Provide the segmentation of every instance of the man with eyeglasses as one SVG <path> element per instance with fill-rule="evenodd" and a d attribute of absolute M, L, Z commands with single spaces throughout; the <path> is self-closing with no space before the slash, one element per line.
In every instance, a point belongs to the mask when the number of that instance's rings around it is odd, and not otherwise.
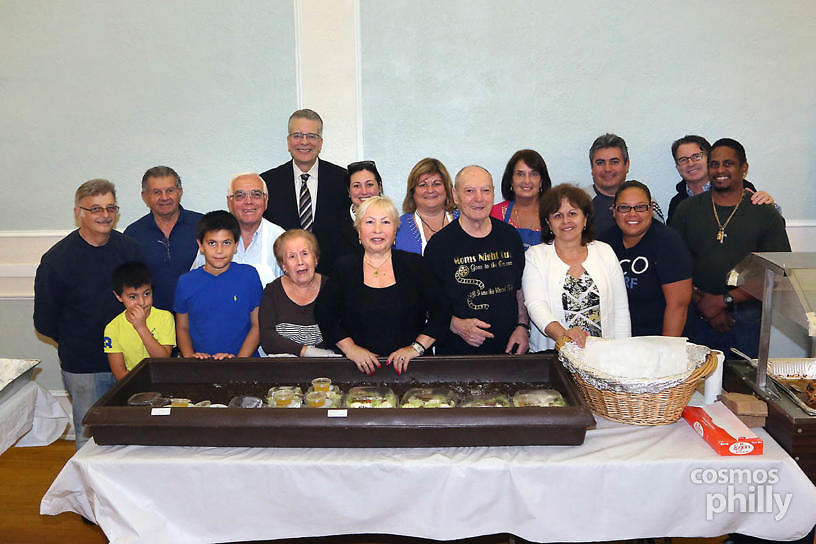
<path fill-rule="evenodd" d="M 772 205 L 751 205 L 752 195 L 744 188 L 744 179 L 748 166 L 744 147 L 735 140 L 723 137 L 712 145 L 708 159 L 708 173 L 712 189 L 686 199 L 679 204 L 673 217 L 671 227 L 678 231 L 686 243 L 694 261 L 692 305 L 696 308 L 692 338 L 694 342 L 727 352 L 730 347 L 736 347 L 753 358 L 757 356 L 761 315 L 761 303 L 740 287 L 728 285 L 728 272 L 751 252 L 791 251 L 783 218 Z"/>
<path fill-rule="evenodd" d="M 317 113 L 309 109 L 296 110 L 290 117 L 288 124 L 287 144 L 292 160 L 261 174 L 267 188 L 269 204 L 264 215 L 266 219 L 286 229 L 301 228 L 314 233 L 321 248 L 327 248 L 332 240 L 332 231 L 336 226 L 342 213 L 348 213 L 350 202 L 348 192 L 348 174 L 344 168 L 318 158 L 323 142 L 323 121 Z M 318 272 L 329 273 L 330 259 L 323 259 L 317 266 Z"/>
<path fill-rule="evenodd" d="M 236 217 L 241 231 L 236 253 L 233 257 L 232 262 L 251 265 L 255 267 L 264 286 L 282 275 L 282 271 L 278 264 L 273 251 L 273 243 L 285 231 L 281 227 L 267 220 L 262 216 L 267 207 L 268 199 L 264 182 L 257 173 L 243 173 L 232 178 L 227 196 L 228 209 Z M 204 265 L 204 254 L 198 254 L 192 268 Z"/>
<path fill-rule="evenodd" d="M 672 197 L 668 210 L 667 223 L 671 222 L 678 205 L 685 199 L 709 190 L 710 186 L 708 171 L 708 157 L 711 147 L 709 143 L 704 137 L 697 135 L 687 135 L 673 142 L 671 149 L 676 168 L 682 179 L 675 186 L 677 193 Z M 756 205 L 761 204 L 773 204 L 774 200 L 766 191 L 757 191 L 754 185 L 747 180 L 743 180 L 743 187 L 752 193 L 751 202 Z"/>
<path fill-rule="evenodd" d="M 63 380 L 72 402 L 72 411 L 77 451 L 87 440 L 82 422 L 87 411 L 115 382 L 103 346 L 104 328 L 123 308 L 114 296 L 112 275 L 115 268 L 127 261 L 141 260 L 142 255 L 138 242 L 114 230 L 119 210 L 116 201 L 115 186 L 105 179 L 93 179 L 82 184 L 75 193 L 74 217 L 79 227 L 52 247 L 43 255 L 35 277 L 34 325 L 38 332 L 54 340 L 57 344 Z"/>
<path fill-rule="evenodd" d="M 147 170 L 143 176 L 141 184 L 141 195 L 150 212 L 128 226 L 123 233 L 137 240 L 141 244 L 145 263 L 150 269 L 153 279 L 153 306 L 172 312 L 174 294 L 178 278 L 189 270 L 198 253 L 197 238 L 197 225 L 203 214 L 185 209 L 180 204 L 183 191 L 180 177 L 175 170 L 167 166 L 156 166 Z"/>

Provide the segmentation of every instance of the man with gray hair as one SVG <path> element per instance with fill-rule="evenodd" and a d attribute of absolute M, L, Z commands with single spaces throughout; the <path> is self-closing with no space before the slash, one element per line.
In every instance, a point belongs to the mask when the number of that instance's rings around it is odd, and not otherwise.
<path fill-rule="evenodd" d="M 624 139 L 614 133 L 607 133 L 596 138 L 589 150 L 589 155 L 593 185 L 584 189 L 592 199 L 595 212 L 594 223 L 595 232 L 600 236 L 616 224 L 612 212 L 616 191 L 626 179 L 630 167 L 628 148 Z M 655 218 L 664 223 L 663 214 L 655 202 L 653 208 Z"/>
<path fill-rule="evenodd" d="M 141 244 L 145 263 L 150 269 L 153 279 L 153 306 L 172 312 L 174 294 L 178 278 L 188 271 L 198 252 L 197 239 L 197 225 L 202 216 L 200 213 L 184 209 L 180 203 L 183 192 L 180 177 L 175 170 L 167 166 L 156 166 L 147 170 L 143 176 L 141 186 L 141 197 L 151 212 L 130 224 L 123 233 L 135 239 Z"/>
<path fill-rule="evenodd" d="M 284 231 L 281 227 L 267 220 L 262 216 L 267 207 L 268 197 L 263 180 L 257 173 L 244 173 L 236 175 L 231 181 L 227 198 L 228 209 L 237 219 L 240 229 L 240 237 L 237 241 L 237 250 L 232 259 L 233 262 L 252 265 L 258 271 L 263 287 L 282 275 L 273 250 L 273 244 Z M 198 254 L 192 268 L 204 265 L 204 254 Z"/>
<path fill-rule="evenodd" d="M 490 216 L 494 195 L 493 179 L 484 167 L 474 165 L 463 168 L 455 177 L 454 199 L 462 215 L 442 229 L 429 240 L 424 253 L 425 260 L 443 287 L 451 305 L 452 315 L 449 331 L 445 337 L 437 339 L 436 354 L 476 354 L 525 353 L 529 345 L 529 322 L 521 288 L 521 282 L 525 261 L 523 244 L 515 228 Z"/>
<path fill-rule="evenodd" d="M 351 205 L 348 193 L 348 174 L 344 168 L 318 158 L 323 142 L 323 121 L 317 113 L 309 109 L 302 109 L 294 112 L 289 118 L 287 138 L 288 150 L 293 159 L 260 175 L 267 187 L 269 202 L 264 218 L 286 229 L 301 228 L 314 233 L 322 250 L 328 249 L 333 238 L 333 231 L 343 213 L 348 214 Z M 329 273 L 332 264 L 328 258 L 318 263 L 318 272 Z"/>
<path fill-rule="evenodd" d="M 93 179 L 82 184 L 75 193 L 74 217 L 79 227 L 56 244 L 43 255 L 35 276 L 34 325 L 38 332 L 54 340 L 57 344 L 63 380 L 72 402 L 73 419 L 77 450 L 87 441 L 82 423 L 85 412 L 116 382 L 103 349 L 104 328 L 123 308 L 113 294 L 112 272 L 121 264 L 128 261 L 141 260 L 142 256 L 138 242 L 114 230 L 119 210 L 116 201 L 115 186 L 105 179 Z"/>

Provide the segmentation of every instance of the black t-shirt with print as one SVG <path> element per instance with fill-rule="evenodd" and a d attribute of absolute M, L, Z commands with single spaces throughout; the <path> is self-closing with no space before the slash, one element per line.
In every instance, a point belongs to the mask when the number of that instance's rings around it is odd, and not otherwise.
<path fill-rule="evenodd" d="M 485 238 L 475 238 L 465 232 L 457 219 L 432 237 L 425 249 L 425 260 L 438 279 L 450 301 L 454 316 L 461 318 L 477 318 L 490 324 L 489 330 L 495 337 L 487 340 L 478 348 L 470 346 L 459 336 L 449 331 L 446 337 L 437 342 L 436 354 L 497 354 L 504 353 L 509 338 L 518 323 L 518 309 L 516 292 L 520 289 L 525 260 L 523 244 L 515 228 L 491 217 L 491 231 Z"/>

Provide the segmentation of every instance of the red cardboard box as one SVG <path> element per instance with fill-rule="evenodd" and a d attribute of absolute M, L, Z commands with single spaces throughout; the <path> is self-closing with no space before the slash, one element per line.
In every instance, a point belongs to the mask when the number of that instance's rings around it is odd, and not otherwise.
<path fill-rule="evenodd" d="M 722 402 L 718 402 L 702 407 L 687 406 L 683 411 L 682 416 L 693 429 L 720 455 L 761 455 L 763 451 L 763 441 L 737 418 Z"/>

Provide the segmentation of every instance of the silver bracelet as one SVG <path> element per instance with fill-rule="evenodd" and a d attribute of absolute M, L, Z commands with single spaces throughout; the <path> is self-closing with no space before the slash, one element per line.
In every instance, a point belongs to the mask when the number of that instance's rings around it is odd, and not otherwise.
<path fill-rule="evenodd" d="M 414 341 L 411 345 L 412 348 L 417 351 L 420 356 L 421 356 L 425 353 L 426 349 L 423 345 L 416 341 Z"/>

